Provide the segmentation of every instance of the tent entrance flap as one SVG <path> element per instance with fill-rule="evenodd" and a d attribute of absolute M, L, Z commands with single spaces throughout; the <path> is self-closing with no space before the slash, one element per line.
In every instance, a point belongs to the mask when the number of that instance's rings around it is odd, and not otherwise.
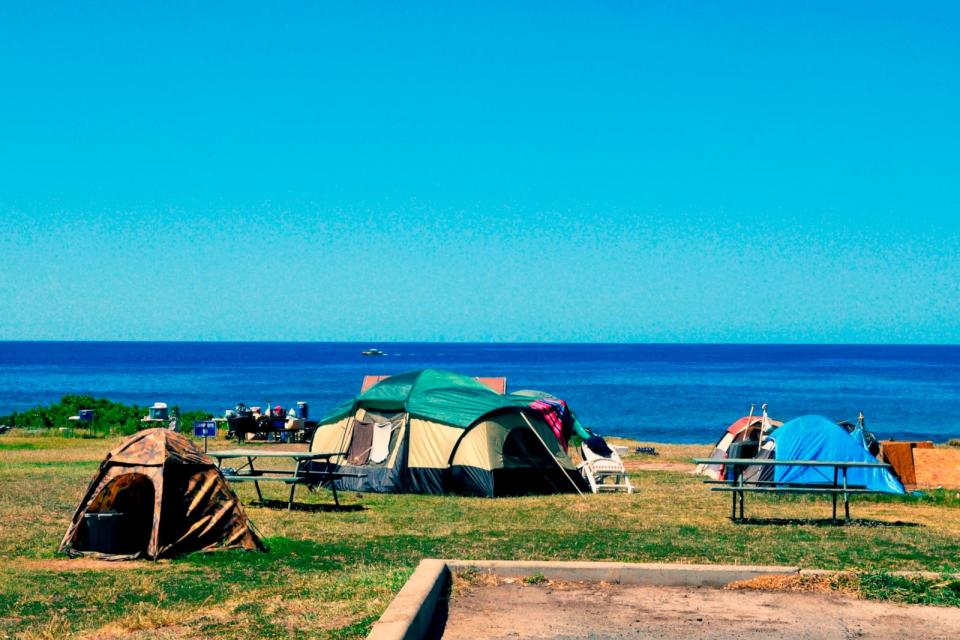
<path fill-rule="evenodd" d="M 563 473 L 569 480 L 571 484 L 579 495 L 583 496 L 583 493 L 574 480 L 568 475 L 560 462 L 553 454 L 544 440 L 536 430 L 523 411 L 519 413 L 528 426 L 534 433 L 547 452 Z"/>
<path fill-rule="evenodd" d="M 150 540 L 155 503 L 155 492 L 152 480 L 145 475 L 138 473 L 130 473 L 113 478 L 92 501 L 80 525 L 76 550 L 129 555 L 146 553 Z"/>

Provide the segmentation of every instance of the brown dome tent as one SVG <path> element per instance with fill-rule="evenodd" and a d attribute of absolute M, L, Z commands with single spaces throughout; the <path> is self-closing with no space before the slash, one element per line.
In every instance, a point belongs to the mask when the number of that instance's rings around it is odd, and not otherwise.
<path fill-rule="evenodd" d="M 59 551 L 72 555 L 91 554 L 111 559 L 160 558 L 193 551 L 223 548 L 265 549 L 263 544 L 243 510 L 238 498 L 211 459 L 203 453 L 186 437 L 162 427 L 142 431 L 126 439 L 106 456 L 83 498 L 60 545 Z"/>

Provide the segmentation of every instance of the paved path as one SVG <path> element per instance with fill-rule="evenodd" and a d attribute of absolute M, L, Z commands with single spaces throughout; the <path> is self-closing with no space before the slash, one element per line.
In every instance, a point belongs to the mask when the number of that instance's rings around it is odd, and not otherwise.
<path fill-rule="evenodd" d="M 482 640 L 495 638 L 560 639 L 585 638 L 595 640 L 627 638 L 683 639 L 688 638 L 746 639 L 775 638 L 842 639 L 893 638 L 960 639 L 960 609 L 901 605 L 852 599 L 832 594 L 732 591 L 710 588 L 658 587 L 588 583 L 568 583 L 552 585 L 526 585 L 517 583 L 495 586 L 473 585 L 465 594 L 452 598 L 444 638 Z"/>

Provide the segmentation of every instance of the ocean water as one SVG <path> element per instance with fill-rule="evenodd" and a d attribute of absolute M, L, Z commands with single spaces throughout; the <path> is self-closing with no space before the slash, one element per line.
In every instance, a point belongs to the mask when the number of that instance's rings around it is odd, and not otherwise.
<path fill-rule="evenodd" d="M 543 389 L 567 400 L 582 420 L 600 433 L 665 442 L 713 442 L 725 426 L 749 411 L 750 403 L 768 403 L 771 417 L 783 419 L 814 412 L 836 419 L 853 419 L 862 409 L 869 428 L 881 437 L 943 440 L 960 436 L 960 346 L 634 345 L 608 344 L 260 343 L 36 342 L 0 342 L 0 415 L 56 401 L 65 393 L 82 393 L 143 406 L 160 400 L 187 409 L 204 409 L 219 415 L 236 404 L 293 406 L 299 400 L 309 401 L 313 418 L 358 392 L 365 374 L 390 374 L 432 366 L 480 376 L 507 376 L 509 390 Z M 389 355 L 364 358 L 362 349 L 377 346 Z"/>

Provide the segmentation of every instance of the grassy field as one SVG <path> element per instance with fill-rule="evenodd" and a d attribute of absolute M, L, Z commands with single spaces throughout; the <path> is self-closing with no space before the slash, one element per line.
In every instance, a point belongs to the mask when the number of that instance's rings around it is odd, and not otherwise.
<path fill-rule="evenodd" d="M 271 548 L 268 553 L 217 552 L 158 562 L 97 563 L 58 557 L 54 551 L 84 490 L 112 441 L 6 436 L 0 440 L 0 637 L 29 638 L 96 637 L 247 638 L 263 637 L 362 638 L 421 558 L 562 559 L 779 564 L 872 572 L 899 570 L 960 571 L 960 496 L 954 492 L 933 492 L 922 498 L 863 498 L 853 501 L 856 526 L 830 526 L 830 501 L 807 497 L 757 497 L 747 501 L 748 516 L 758 517 L 757 524 L 735 525 L 728 520 L 729 503 L 685 472 L 691 457 L 708 453 L 710 446 L 655 445 L 661 456 L 628 456 L 636 495 L 530 497 L 502 499 L 418 496 L 346 495 L 343 502 L 354 509 L 337 513 L 318 508 L 331 500 L 327 491 L 302 496 L 314 508 L 294 511 L 251 505 L 246 509 Z M 253 487 L 237 487 L 245 505 L 254 499 Z M 266 488 L 267 496 L 282 499 L 283 487 Z M 894 589 L 897 584 L 882 580 L 881 589 Z"/>

